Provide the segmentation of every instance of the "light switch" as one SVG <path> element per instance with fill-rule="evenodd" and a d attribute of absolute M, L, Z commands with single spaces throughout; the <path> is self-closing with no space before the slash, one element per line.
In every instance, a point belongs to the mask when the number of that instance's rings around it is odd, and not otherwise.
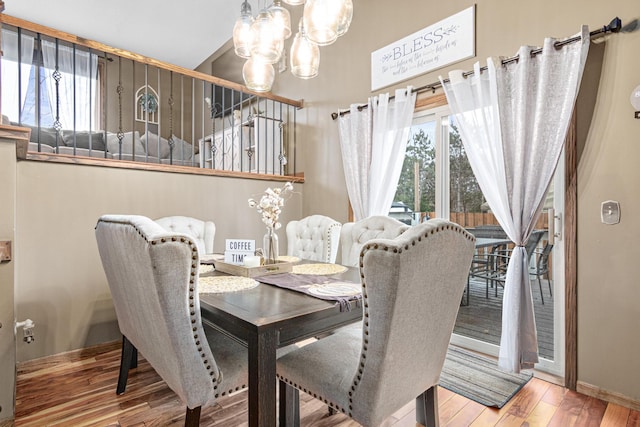
<path fill-rule="evenodd" d="M 610 225 L 616 224 L 620 222 L 620 207 L 619 202 L 610 200 L 602 202 L 601 207 L 601 219 L 602 223 Z"/>

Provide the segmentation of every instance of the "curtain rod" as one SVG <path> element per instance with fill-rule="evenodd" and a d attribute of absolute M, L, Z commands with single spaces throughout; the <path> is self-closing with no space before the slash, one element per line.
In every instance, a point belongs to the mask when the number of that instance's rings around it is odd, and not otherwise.
<path fill-rule="evenodd" d="M 621 18 L 615 17 L 609 24 L 590 32 L 590 38 L 593 39 L 611 32 L 612 33 L 616 33 L 620 32 L 622 25 Z M 416 88 L 412 89 L 412 92 L 419 93 L 425 92 L 431 90 L 434 94 L 436 89 L 442 86 L 442 82 L 439 81 Z M 575 36 L 564 40 L 555 42 L 554 47 L 558 49 L 568 44 L 581 40 L 581 36 Z M 510 63 L 518 61 L 519 57 L 517 55 L 505 59 L 501 61 L 501 65 L 506 65 Z M 335 120 L 339 117 L 350 113 L 350 110 L 343 110 L 345 111 L 331 113 L 332 120 Z M 536 56 L 542 52 L 542 48 L 538 48 L 531 51 L 531 57 Z M 462 73 L 463 77 L 467 77 L 474 74 L 473 70 Z M 369 106 L 366 104 L 362 104 L 357 107 L 358 111 L 361 111 Z M 486 71 L 488 67 L 482 66 L 479 71 Z M 443 79 L 445 83 L 449 82 L 449 79 Z M 395 98 L 395 96 L 390 96 L 389 100 Z"/>

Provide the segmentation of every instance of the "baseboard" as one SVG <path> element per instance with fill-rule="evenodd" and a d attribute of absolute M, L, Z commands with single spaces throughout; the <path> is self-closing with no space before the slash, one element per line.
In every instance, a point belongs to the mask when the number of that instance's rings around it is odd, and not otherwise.
<path fill-rule="evenodd" d="M 580 381 L 577 381 L 576 392 L 593 397 L 628 408 L 638 411 L 640 411 L 640 400 L 636 400 L 616 392 L 605 390 L 591 384 Z"/>

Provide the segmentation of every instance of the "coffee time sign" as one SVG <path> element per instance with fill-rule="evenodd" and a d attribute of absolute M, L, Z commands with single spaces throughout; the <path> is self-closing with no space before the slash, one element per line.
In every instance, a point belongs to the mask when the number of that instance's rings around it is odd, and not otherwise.
<path fill-rule="evenodd" d="M 475 56 L 475 51 L 475 5 L 380 49 L 371 53 L 371 73 L 372 91 L 448 65 Z"/>

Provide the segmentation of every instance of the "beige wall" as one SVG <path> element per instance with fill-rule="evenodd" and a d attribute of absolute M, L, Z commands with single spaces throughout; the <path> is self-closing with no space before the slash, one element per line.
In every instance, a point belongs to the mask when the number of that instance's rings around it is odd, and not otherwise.
<path fill-rule="evenodd" d="M 578 265 L 578 380 L 638 400 L 640 396 L 640 340 L 637 332 L 640 327 L 640 283 L 635 265 L 640 257 L 640 230 L 635 224 L 640 204 L 637 187 L 640 182 L 640 139 L 640 120 L 635 120 L 629 100 L 632 89 L 640 84 L 640 32 L 609 36 L 604 49 L 601 78 L 592 82 L 596 104 L 592 122 L 580 123 L 584 138 L 579 164 Z M 277 75 L 274 92 L 288 97 L 305 100 L 306 108 L 299 112 L 301 167 L 306 176 L 305 193 L 314 195 L 304 199 L 303 214 L 322 213 L 341 221 L 347 221 L 348 208 L 336 122 L 331 120 L 330 113 L 353 103 L 365 102 L 370 93 L 370 56 L 371 52 L 476 3 L 476 57 L 401 83 L 398 88 L 410 83 L 416 87 L 434 82 L 453 68 L 471 69 L 473 62 L 492 56 L 512 56 L 522 44 L 540 45 L 545 37 L 564 37 L 577 33 L 583 23 L 597 29 L 618 15 L 625 24 L 640 15 L 638 0 L 538 1 L 488 0 L 445 2 L 406 0 L 399 2 L 370 0 L 354 2 L 354 18 L 349 32 L 331 46 L 321 48 L 320 75 L 312 80 L 297 80 L 288 73 Z M 622 222 L 615 226 L 605 226 L 599 222 L 600 201 L 614 199 L 621 203 Z M 299 8 L 292 13 L 292 22 L 298 22 Z"/>
<path fill-rule="evenodd" d="M 257 213 L 247 205 L 248 197 L 259 196 L 269 186 L 281 186 L 283 183 L 235 178 L 226 178 L 26 161 L 20 161 L 17 168 L 16 245 L 15 257 L 17 270 L 15 287 L 16 313 L 19 319 L 30 318 L 36 323 L 34 344 L 17 343 L 17 360 L 22 361 L 75 349 L 119 338 L 112 302 L 95 243 L 94 227 L 99 216 L 106 213 L 139 214 L 155 218 L 170 215 L 183 215 L 212 220 L 216 223 L 215 251 L 223 252 L 225 238 L 244 238 L 261 240 L 265 230 Z M 281 218 L 285 222 L 300 217 L 303 200 L 302 185 L 296 184 L 295 192 L 287 202 Z M 285 230 L 280 230 L 281 250 L 286 251 Z"/>
<path fill-rule="evenodd" d="M 0 377 L 2 385 L 0 387 L 0 420 L 12 419 L 14 414 L 15 357 L 14 342 L 14 305 L 15 253 L 11 262 L 0 262 Z M 10 240 L 15 250 L 14 226 L 16 189 L 16 154 L 15 141 L 9 138 L 0 137 L 0 240 Z"/>

